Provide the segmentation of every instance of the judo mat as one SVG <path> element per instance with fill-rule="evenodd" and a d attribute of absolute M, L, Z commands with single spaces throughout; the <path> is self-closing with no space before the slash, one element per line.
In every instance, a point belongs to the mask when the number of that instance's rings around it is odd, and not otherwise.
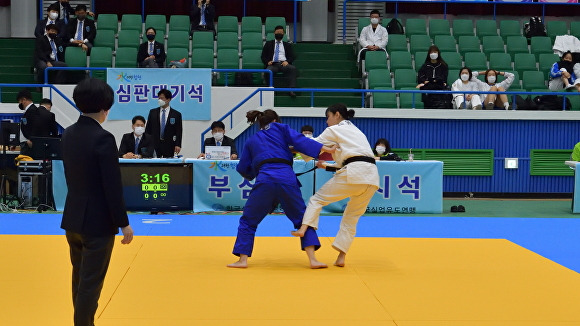
<path fill-rule="evenodd" d="M 311 325 L 484 326 L 491 325 L 580 325 L 580 240 L 577 234 L 580 227 L 580 220 L 563 212 L 570 201 L 555 205 L 551 210 L 557 217 L 479 217 L 445 214 L 434 216 L 362 216 L 357 235 L 343 268 L 331 266 L 337 256 L 331 245 L 341 216 L 322 216 L 319 233 L 323 247 L 317 252 L 319 260 L 329 264 L 329 269 L 309 270 L 305 253 L 299 250 L 299 240 L 289 235 L 291 224 L 284 215 L 269 215 L 259 227 L 254 252 L 247 269 L 233 269 L 224 267 L 237 259 L 231 252 L 240 215 L 161 215 L 131 214 L 129 218 L 137 236 L 130 245 L 122 245 L 117 237 L 110 267 L 101 296 L 95 322 L 96 326 L 139 325 Z M 0 325 L 72 325 L 71 271 L 66 240 L 60 228 L 60 214 L 0 214 Z"/>

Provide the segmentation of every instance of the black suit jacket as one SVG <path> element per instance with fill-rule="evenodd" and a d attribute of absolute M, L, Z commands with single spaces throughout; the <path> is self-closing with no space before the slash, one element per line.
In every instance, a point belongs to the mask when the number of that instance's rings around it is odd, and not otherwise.
<path fill-rule="evenodd" d="M 67 14 L 67 20 L 71 21 L 70 20 L 70 16 L 74 16 L 75 13 L 74 10 L 70 4 L 71 3 L 65 2 L 67 3 L 61 3 L 59 0 L 52 4 L 58 4 L 59 12 L 59 17 L 56 19 L 61 20 L 65 21 L 64 20 L 64 17 L 61 17 L 62 6 L 63 7 L 64 7 Z"/>
<path fill-rule="evenodd" d="M 266 67 L 268 63 L 273 60 L 275 48 L 275 40 L 270 40 L 264 44 L 261 56 L 262 61 Z M 291 43 L 286 42 L 282 42 L 284 49 L 286 58 L 288 63 L 292 64 L 295 59 L 295 57 Z"/>
<path fill-rule="evenodd" d="M 21 124 L 21 130 L 24 136 L 29 140 L 33 137 L 58 137 L 58 130 L 54 114 L 50 112 L 43 107 L 36 107 L 33 103 L 25 112 L 22 117 Z"/>
<path fill-rule="evenodd" d="M 105 236 L 119 233 L 119 228 L 129 225 L 123 194 L 123 188 L 115 138 L 111 133 L 103 129 L 97 121 L 89 117 L 80 115 L 79 120 L 64 131 L 62 139 L 62 151 L 65 175 L 68 191 L 61 226 L 65 230 L 92 236 Z"/>
<path fill-rule="evenodd" d="M 47 62 L 51 62 L 56 61 L 50 58 L 52 50 L 49 40 L 47 36 L 41 36 L 36 39 L 34 58 L 35 63 L 40 61 Z M 57 36 L 54 40 L 57 50 L 58 61 L 65 62 L 65 45 L 62 39 Z"/>
<path fill-rule="evenodd" d="M 119 148 L 119 157 L 121 157 L 125 154 L 131 152 L 136 154 L 142 155 L 143 158 L 149 158 L 153 157 L 153 153 L 154 149 L 153 144 L 153 140 L 150 135 L 144 134 L 140 136 L 140 141 L 138 147 L 138 152 L 134 153 L 135 148 L 135 135 L 131 132 L 123 135 Z"/>
<path fill-rule="evenodd" d="M 235 143 L 233 139 L 229 137 L 224 135 L 221 146 L 230 146 L 231 150 L 231 154 L 238 154 L 237 149 Z M 216 142 L 214 138 L 210 137 L 211 138 L 206 138 L 204 141 L 204 148 L 202 148 L 202 152 L 206 153 L 205 152 L 205 146 L 216 146 Z"/>
<path fill-rule="evenodd" d="M 85 18 L 83 22 L 83 40 L 87 39 L 89 43 L 94 44 L 94 40 L 96 36 L 96 27 L 95 22 L 91 19 Z M 70 19 L 68 24 L 66 28 L 66 35 L 65 40 L 67 43 L 70 42 L 70 39 L 74 39 L 76 35 L 77 31 L 77 27 L 78 19 L 74 18 L 75 19 Z"/>
<path fill-rule="evenodd" d="M 181 113 L 172 108 L 169 110 L 165 129 L 163 139 L 161 139 L 160 134 L 161 127 L 160 120 L 160 109 L 158 106 L 157 108 L 151 109 L 147 119 L 146 129 L 145 133 L 152 136 L 154 147 L 158 157 L 173 157 L 174 153 L 174 147 L 177 146 L 182 147 L 182 135 L 183 131 L 182 126 L 182 117 Z"/>
<path fill-rule="evenodd" d="M 45 34 L 46 30 L 47 19 L 42 19 L 44 20 L 39 20 L 36 26 L 34 34 L 36 38 L 43 36 Z M 55 24 L 58 28 L 59 31 L 57 35 L 59 37 L 64 39 L 66 35 L 66 26 L 62 20 L 57 20 L 56 19 Z"/>
<path fill-rule="evenodd" d="M 193 31 L 200 24 L 201 18 L 201 9 L 197 5 L 197 1 L 191 6 L 190 14 L 191 28 Z M 215 9 L 214 5 L 210 3 L 210 4 L 205 7 L 205 12 L 206 28 L 209 30 L 214 30 Z"/>
<path fill-rule="evenodd" d="M 160 67 L 164 67 L 166 58 L 166 55 L 163 44 L 155 40 L 154 46 L 154 50 L 155 60 Z M 142 66 L 142 62 L 149 56 L 148 51 L 148 42 L 143 42 L 145 43 L 140 44 L 137 57 L 138 66 Z"/>

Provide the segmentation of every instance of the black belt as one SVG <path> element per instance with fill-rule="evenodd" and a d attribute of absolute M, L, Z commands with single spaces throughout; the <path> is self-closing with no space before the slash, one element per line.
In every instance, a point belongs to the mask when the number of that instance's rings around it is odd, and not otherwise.
<path fill-rule="evenodd" d="M 375 164 L 376 166 L 376 161 L 373 157 L 363 156 L 354 156 L 346 159 L 343 163 L 343 167 L 351 163 L 360 161 Z M 340 168 L 328 166 L 327 168 L 326 166 L 326 171 L 334 172 L 340 169 Z"/>
<path fill-rule="evenodd" d="M 293 162 L 291 161 L 279 158 L 269 158 L 271 159 L 266 159 L 258 163 L 256 169 L 257 170 L 259 171 L 260 167 L 265 164 L 268 163 L 283 163 L 288 165 L 292 167 L 293 166 Z"/>

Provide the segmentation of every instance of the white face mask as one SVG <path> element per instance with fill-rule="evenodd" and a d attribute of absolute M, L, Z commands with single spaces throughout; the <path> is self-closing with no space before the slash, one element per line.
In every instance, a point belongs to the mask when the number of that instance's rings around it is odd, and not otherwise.
<path fill-rule="evenodd" d="M 220 141 L 223 137 L 225 135 L 221 132 L 217 132 L 213 134 L 213 136 L 216 141 Z"/>
<path fill-rule="evenodd" d="M 164 107 L 162 106 L 166 105 L 166 102 L 160 99 L 158 99 L 158 103 L 160 107 Z"/>
<path fill-rule="evenodd" d="M 489 83 L 495 83 L 496 79 L 496 76 L 488 76 L 487 78 Z"/>
<path fill-rule="evenodd" d="M 313 135 L 311 134 L 305 134 L 304 133 L 305 137 L 309 138 L 313 138 Z"/>
<path fill-rule="evenodd" d="M 53 20 L 57 19 L 58 17 L 58 13 L 54 13 L 53 12 L 49 13 L 49 18 Z"/>
<path fill-rule="evenodd" d="M 375 24 L 375 25 L 379 23 L 379 19 L 377 18 L 372 18 L 370 19 L 371 23 L 371 24 Z"/>
<path fill-rule="evenodd" d="M 430 58 L 430 59 L 435 60 L 438 58 L 438 53 L 434 52 L 429 54 Z"/>
<path fill-rule="evenodd" d="M 135 127 L 134 132 L 137 136 L 141 136 L 145 131 L 145 127 Z"/>
<path fill-rule="evenodd" d="M 469 75 L 467 74 L 461 74 L 461 80 L 466 81 L 470 80 L 469 79 Z"/>
<path fill-rule="evenodd" d="M 384 154 L 386 150 L 386 147 L 382 146 L 376 146 L 375 151 L 376 149 L 376 152 L 380 155 Z"/>

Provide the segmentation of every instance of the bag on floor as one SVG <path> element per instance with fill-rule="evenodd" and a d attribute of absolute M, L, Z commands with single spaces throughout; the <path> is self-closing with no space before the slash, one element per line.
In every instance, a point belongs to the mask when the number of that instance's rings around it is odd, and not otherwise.
<path fill-rule="evenodd" d="M 400 21 L 395 18 L 393 18 L 387 25 L 386 27 L 388 34 L 404 34 L 404 30 L 402 25 Z"/>
<path fill-rule="evenodd" d="M 533 100 L 537 106 L 537 110 L 544 110 L 561 111 L 563 108 L 563 97 L 555 95 L 539 95 L 541 96 L 536 96 Z M 571 106 L 570 100 L 566 97 L 566 110 L 570 110 Z"/>
<path fill-rule="evenodd" d="M 526 38 L 530 38 L 536 36 L 547 36 L 546 29 L 541 17 L 536 16 L 532 17 L 531 16 L 529 23 L 524 24 L 524 35 Z"/>

